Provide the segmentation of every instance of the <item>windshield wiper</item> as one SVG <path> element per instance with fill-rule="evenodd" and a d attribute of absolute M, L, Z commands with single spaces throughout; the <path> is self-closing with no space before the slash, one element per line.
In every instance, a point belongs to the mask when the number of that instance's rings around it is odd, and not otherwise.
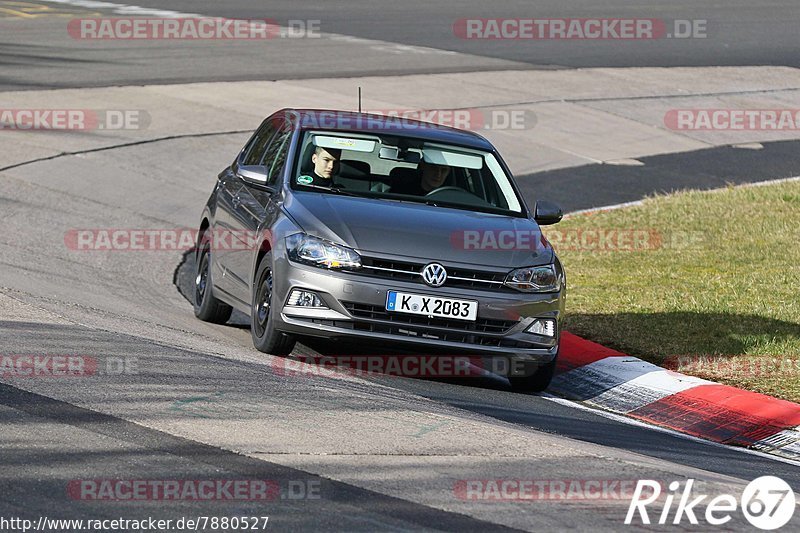
<path fill-rule="evenodd" d="M 440 207 L 477 212 L 494 214 L 507 215 L 514 213 L 505 209 L 492 206 L 493 207 L 478 205 L 471 205 L 445 201 L 432 199 L 425 200 L 422 196 L 422 201 L 427 205 L 435 207 Z"/>
<path fill-rule="evenodd" d="M 310 188 L 317 189 L 337 194 L 351 196 L 355 197 L 360 196 L 352 192 L 342 189 L 339 187 L 327 187 L 318 185 L 310 184 L 298 184 L 299 187 Z"/>
<path fill-rule="evenodd" d="M 449 207 L 470 210 L 475 206 L 470 206 L 463 204 L 452 203 L 440 200 L 428 199 L 424 196 L 406 195 L 402 195 L 402 197 L 391 197 L 387 198 L 395 201 L 419 203 L 435 207 Z"/>

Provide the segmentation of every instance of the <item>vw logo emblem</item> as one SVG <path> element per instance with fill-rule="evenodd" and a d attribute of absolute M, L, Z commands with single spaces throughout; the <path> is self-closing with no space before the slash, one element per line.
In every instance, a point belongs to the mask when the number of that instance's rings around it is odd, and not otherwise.
<path fill-rule="evenodd" d="M 447 278 L 447 273 L 444 267 L 437 263 L 430 263 L 424 267 L 421 274 L 424 282 L 430 286 L 435 287 L 439 287 L 443 285 Z"/>

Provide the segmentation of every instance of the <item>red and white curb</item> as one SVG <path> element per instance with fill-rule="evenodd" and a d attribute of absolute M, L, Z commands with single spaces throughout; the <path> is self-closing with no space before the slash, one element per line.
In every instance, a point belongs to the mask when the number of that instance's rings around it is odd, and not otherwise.
<path fill-rule="evenodd" d="M 562 397 L 700 438 L 724 444 L 748 448 L 795 460 L 800 459 L 800 404 L 677 373 L 564 332 L 562 336 L 557 372 L 548 391 Z"/>

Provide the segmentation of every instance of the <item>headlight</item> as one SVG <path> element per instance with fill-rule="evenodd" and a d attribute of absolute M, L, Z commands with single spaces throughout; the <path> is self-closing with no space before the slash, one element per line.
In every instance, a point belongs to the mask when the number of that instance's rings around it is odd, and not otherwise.
<path fill-rule="evenodd" d="M 361 267 L 360 257 L 354 250 L 302 233 L 286 237 L 286 244 L 289 259 L 296 262 L 329 269 L 356 269 Z"/>
<path fill-rule="evenodd" d="M 554 292 L 559 290 L 560 286 L 560 279 L 553 264 L 545 266 L 531 267 L 517 269 L 509 273 L 505 281 L 505 285 L 523 292 Z"/>

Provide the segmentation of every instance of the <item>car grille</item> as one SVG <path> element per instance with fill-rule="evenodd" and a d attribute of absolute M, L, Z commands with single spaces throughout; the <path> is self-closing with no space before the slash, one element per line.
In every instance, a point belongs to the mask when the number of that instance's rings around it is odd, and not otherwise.
<path fill-rule="evenodd" d="M 476 346 L 519 348 L 530 348 L 537 347 L 535 344 L 508 339 L 501 336 L 517 325 L 518 321 L 481 319 L 471 322 L 411 315 L 389 313 L 379 306 L 349 302 L 342 302 L 343 306 L 356 319 L 348 321 L 339 321 L 319 319 L 308 319 L 312 322 L 336 327 L 408 338 L 409 340 L 418 339 L 438 340 Z"/>
<path fill-rule="evenodd" d="M 362 257 L 362 269 L 358 272 L 363 275 L 388 279 L 395 279 L 413 282 L 425 285 L 420 274 L 426 263 L 420 263 L 393 261 L 378 258 Z M 446 267 L 448 277 L 443 287 L 456 287 L 495 291 L 502 290 L 510 290 L 503 283 L 508 272 L 495 272 Z"/>

